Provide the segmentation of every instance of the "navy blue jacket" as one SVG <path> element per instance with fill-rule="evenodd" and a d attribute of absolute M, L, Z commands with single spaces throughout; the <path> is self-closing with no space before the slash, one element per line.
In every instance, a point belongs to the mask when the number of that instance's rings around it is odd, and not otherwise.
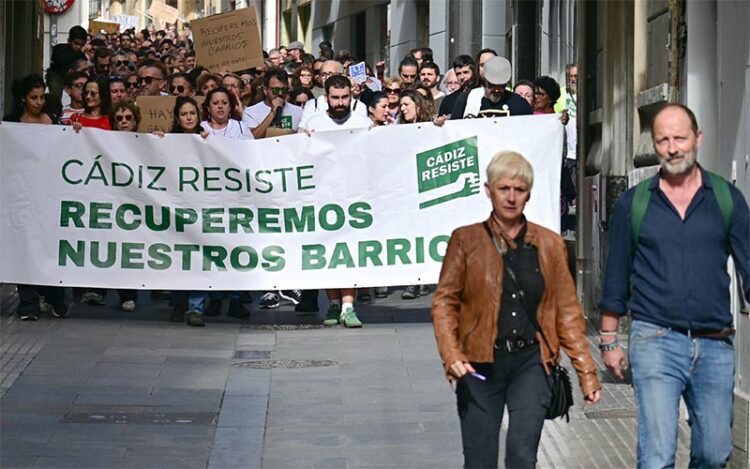
<path fill-rule="evenodd" d="M 743 283 L 745 297 L 750 299 L 750 213 L 748 205 L 740 191 L 730 184 L 730 191 L 734 206 L 728 233 L 709 178 L 701 167 L 703 183 L 690 203 L 684 221 L 658 186 L 658 178 L 654 178 L 650 184 L 651 198 L 641 226 L 637 245 L 632 251 L 631 207 L 635 189 L 631 188 L 620 197 L 615 206 L 610 223 L 609 251 L 603 285 L 603 293 L 599 306 L 601 310 L 619 314 L 632 313 L 633 318 L 664 326 L 692 329 L 717 329 L 732 326 L 733 320 L 730 310 L 729 277 L 726 268 L 730 245 Z"/>

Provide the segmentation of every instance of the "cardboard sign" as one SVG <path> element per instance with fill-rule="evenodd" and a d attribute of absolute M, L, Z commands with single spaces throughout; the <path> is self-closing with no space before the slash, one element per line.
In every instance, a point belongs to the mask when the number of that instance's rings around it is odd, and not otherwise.
<path fill-rule="evenodd" d="M 136 101 L 141 113 L 141 122 L 138 129 L 139 132 L 144 132 L 151 133 L 157 130 L 167 133 L 171 131 L 173 123 L 173 111 L 176 99 L 174 96 L 139 96 Z"/>
<path fill-rule="evenodd" d="M 115 15 L 112 20 L 120 25 L 120 31 L 124 31 L 133 28 L 137 28 L 138 22 L 138 16 L 126 15 L 122 14 L 120 15 Z"/>
<path fill-rule="evenodd" d="M 116 22 L 112 22 L 104 20 L 89 20 L 89 29 L 92 34 L 97 34 L 103 31 L 108 34 L 117 33 L 120 26 L 120 24 Z"/>
<path fill-rule="evenodd" d="M 152 17 L 172 24 L 176 23 L 179 16 L 179 10 L 160 1 L 154 0 L 151 5 L 149 9 L 149 13 Z"/>
<path fill-rule="evenodd" d="M 206 67 L 213 73 L 218 73 L 226 70 L 237 71 L 264 65 L 258 25 L 254 8 L 250 7 L 242 9 L 191 21 L 191 28 L 193 32 L 197 64 Z"/>
<path fill-rule="evenodd" d="M 138 129 L 139 132 L 144 132 L 151 133 L 158 130 L 167 133 L 171 132 L 173 121 L 173 112 L 176 100 L 175 96 L 138 96 L 136 102 L 141 112 L 141 122 Z M 204 99 L 204 96 L 194 96 L 193 98 L 198 105 L 199 113 L 199 121 L 202 120 L 201 115 L 201 110 Z"/>
<path fill-rule="evenodd" d="M 361 62 L 356 64 L 349 66 L 349 73 L 352 79 L 357 83 L 364 83 L 367 79 L 365 64 L 365 62 Z"/>

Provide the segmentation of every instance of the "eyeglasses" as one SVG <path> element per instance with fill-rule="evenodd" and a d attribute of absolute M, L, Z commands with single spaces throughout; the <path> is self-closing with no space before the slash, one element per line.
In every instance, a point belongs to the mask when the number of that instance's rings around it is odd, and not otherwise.
<path fill-rule="evenodd" d="M 173 94 L 174 94 L 176 90 L 177 93 L 182 93 L 185 91 L 185 87 L 182 85 L 176 85 L 178 86 L 174 86 L 170 87 L 170 93 Z"/>
<path fill-rule="evenodd" d="M 133 120 L 134 116 L 131 114 L 118 114 L 114 116 L 117 122 L 125 121 L 129 122 Z"/>
<path fill-rule="evenodd" d="M 271 93 L 278 96 L 279 95 L 284 95 L 288 93 L 289 89 L 288 87 L 271 87 L 270 89 Z"/>
<path fill-rule="evenodd" d="M 139 86 L 139 82 L 126 82 L 125 84 L 126 88 L 138 88 Z"/>
<path fill-rule="evenodd" d="M 152 82 L 156 80 L 160 81 L 163 79 L 156 77 L 149 76 L 139 77 L 139 81 L 141 85 L 144 84 L 151 85 Z"/>
<path fill-rule="evenodd" d="M 399 88 L 390 88 L 392 89 L 387 89 L 386 92 L 388 94 L 399 94 L 401 93 L 401 89 Z"/>
<path fill-rule="evenodd" d="M 332 76 L 335 74 L 332 72 L 320 72 L 319 75 L 324 79 Z"/>

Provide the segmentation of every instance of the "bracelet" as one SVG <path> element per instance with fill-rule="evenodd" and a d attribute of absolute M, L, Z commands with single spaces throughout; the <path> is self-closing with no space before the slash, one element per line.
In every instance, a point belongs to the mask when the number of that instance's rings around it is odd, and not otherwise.
<path fill-rule="evenodd" d="M 620 346 L 618 341 L 614 341 L 614 342 L 606 344 L 599 343 L 599 347 L 600 351 L 604 352 L 607 351 L 612 351 L 618 349 Z"/>
<path fill-rule="evenodd" d="M 607 331 L 599 330 L 599 334 L 602 336 L 615 336 L 618 334 L 616 330 L 614 331 Z"/>

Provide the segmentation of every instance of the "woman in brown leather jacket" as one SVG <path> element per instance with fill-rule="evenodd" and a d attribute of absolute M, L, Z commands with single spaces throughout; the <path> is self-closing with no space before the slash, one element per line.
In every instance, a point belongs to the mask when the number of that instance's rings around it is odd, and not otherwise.
<path fill-rule="evenodd" d="M 527 160 L 516 152 L 501 152 L 494 156 L 488 167 L 485 191 L 493 206 L 492 214 L 486 222 L 459 228 L 452 235 L 441 270 L 440 282 L 432 303 L 432 315 L 438 347 L 449 381 L 457 381 L 458 412 L 460 417 L 465 467 L 497 467 L 499 435 L 504 408 L 508 406 L 509 420 L 506 444 L 505 467 L 533 469 L 545 417 L 551 395 L 548 383 L 549 366 L 559 359 L 560 346 L 566 351 L 575 367 L 586 403 L 597 403 L 600 386 L 586 340 L 584 318 L 567 265 L 567 256 L 564 243 L 558 234 L 526 220 L 523 214 L 533 183 L 533 170 Z M 543 330 L 546 343 L 536 328 Z"/>

